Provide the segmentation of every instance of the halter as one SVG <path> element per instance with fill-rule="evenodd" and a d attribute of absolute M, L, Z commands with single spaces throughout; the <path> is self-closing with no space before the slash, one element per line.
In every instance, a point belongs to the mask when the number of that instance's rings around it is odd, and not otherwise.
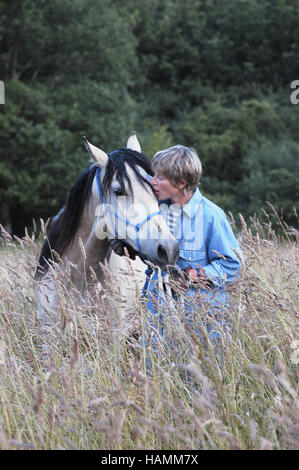
<path fill-rule="evenodd" d="M 142 252 L 140 245 L 139 236 L 139 232 L 142 225 L 156 215 L 160 215 L 163 213 L 159 210 L 150 214 L 139 223 L 135 224 L 129 221 L 122 217 L 113 209 L 108 205 L 106 203 L 104 200 L 103 194 L 101 188 L 99 178 L 99 168 L 97 168 L 96 173 L 96 180 L 101 204 L 103 204 L 106 210 L 107 210 L 111 213 L 114 213 L 115 217 L 123 222 L 127 225 L 134 227 L 136 231 L 136 242 L 139 253 L 143 262 L 146 260 Z M 117 239 L 122 241 L 124 242 L 126 241 L 120 238 L 119 237 L 116 229 L 114 225 L 114 233 Z"/>

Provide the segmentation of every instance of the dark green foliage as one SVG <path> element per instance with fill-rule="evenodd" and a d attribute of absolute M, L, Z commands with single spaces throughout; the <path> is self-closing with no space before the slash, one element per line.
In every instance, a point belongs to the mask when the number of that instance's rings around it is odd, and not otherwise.
<path fill-rule="evenodd" d="M 296 203 L 298 209 L 299 195 L 299 143 L 289 140 L 280 140 L 276 142 L 272 142 L 265 140 L 258 146 L 253 146 L 248 152 L 243 162 L 242 169 L 243 177 L 241 183 L 238 188 L 238 194 L 237 198 L 239 206 L 244 207 L 244 215 L 248 216 L 255 212 L 261 217 L 260 207 L 265 207 L 265 201 L 269 202 L 277 208 L 283 217 L 287 216 L 288 222 L 294 225 L 298 222 L 293 210 Z"/>
<path fill-rule="evenodd" d="M 78 0 L 50 1 L 25 0 L 6 2 L 1 19 L 5 34 L 2 38 L 0 57 L 6 89 L 6 105 L 2 106 L 0 118 L 1 139 L 0 160 L 0 220 L 2 207 L 9 205 L 14 228 L 22 210 L 31 217 L 24 222 L 29 223 L 32 218 L 47 217 L 54 214 L 64 202 L 66 194 L 77 175 L 88 163 L 88 156 L 84 149 L 82 136 L 85 135 L 108 151 L 123 144 L 132 129 L 135 104 L 127 89 L 131 82 L 135 65 L 134 46 L 135 38 L 116 9 L 111 7 L 109 1 L 101 1 L 100 9 L 97 1 L 82 2 Z"/>
<path fill-rule="evenodd" d="M 6 85 L 6 104 L 0 106 L 0 224 L 10 212 L 14 228 L 19 231 L 34 218 L 51 216 L 60 208 L 73 181 L 89 161 L 82 140 L 82 134 L 107 151 L 124 145 L 132 129 L 137 130 L 144 151 L 151 156 L 158 150 L 179 143 L 195 147 L 202 161 L 204 170 L 201 187 L 202 192 L 226 210 L 250 216 L 270 202 L 278 209 L 283 208 L 285 220 L 295 225 L 292 207 L 298 205 L 298 162 L 299 158 L 298 117 L 299 105 L 291 105 L 291 81 L 298 79 L 299 33 L 299 5 L 297 0 L 184 0 L 121 1 L 95 0 L 0 0 L 0 78 Z"/>

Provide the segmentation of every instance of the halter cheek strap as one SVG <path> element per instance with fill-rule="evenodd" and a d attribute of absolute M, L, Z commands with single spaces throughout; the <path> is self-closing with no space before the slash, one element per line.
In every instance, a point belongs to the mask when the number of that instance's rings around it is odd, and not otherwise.
<path fill-rule="evenodd" d="M 154 212 L 150 214 L 146 217 L 139 223 L 135 224 L 120 216 L 114 209 L 107 205 L 104 199 L 99 179 L 99 168 L 97 168 L 96 173 L 96 180 L 101 204 L 103 204 L 105 208 L 110 214 L 111 221 L 112 221 L 111 214 L 113 212 L 115 217 L 126 224 L 126 225 L 134 227 L 136 232 L 136 242 L 139 253 L 143 262 L 146 260 L 142 252 L 140 244 L 139 235 L 140 228 L 149 220 L 156 215 L 160 215 L 163 213 L 159 210 Z M 126 241 L 119 237 L 115 225 L 114 226 L 114 234 L 116 238 L 122 241 Z"/>

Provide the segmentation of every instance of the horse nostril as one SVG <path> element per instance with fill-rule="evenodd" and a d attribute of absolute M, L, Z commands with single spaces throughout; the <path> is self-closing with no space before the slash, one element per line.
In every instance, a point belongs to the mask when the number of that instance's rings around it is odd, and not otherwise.
<path fill-rule="evenodd" d="M 159 245 L 157 251 L 157 255 L 160 262 L 167 264 L 169 262 L 168 259 L 168 254 L 166 249 L 161 245 Z"/>
<path fill-rule="evenodd" d="M 157 257 L 160 263 L 165 264 L 175 264 L 177 259 L 179 256 L 179 242 L 175 240 L 173 242 L 169 240 L 169 243 L 159 244 L 157 250 Z"/>

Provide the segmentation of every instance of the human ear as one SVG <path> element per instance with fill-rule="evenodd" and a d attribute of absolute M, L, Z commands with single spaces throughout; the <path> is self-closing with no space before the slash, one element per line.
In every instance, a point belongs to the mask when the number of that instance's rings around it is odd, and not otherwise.
<path fill-rule="evenodd" d="M 182 180 L 176 185 L 179 190 L 180 188 L 180 190 L 185 188 L 187 186 L 187 182 L 184 180 Z"/>

